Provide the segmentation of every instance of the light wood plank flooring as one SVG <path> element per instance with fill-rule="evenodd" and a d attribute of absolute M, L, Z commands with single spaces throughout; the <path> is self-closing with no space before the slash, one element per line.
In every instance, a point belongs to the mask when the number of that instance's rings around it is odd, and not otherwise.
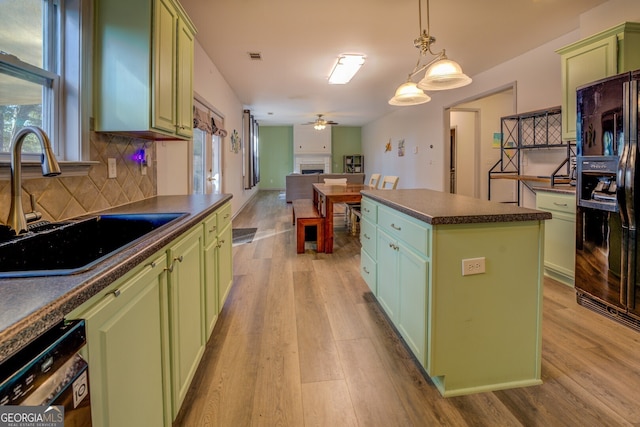
<path fill-rule="evenodd" d="M 296 255 L 295 234 L 291 221 L 291 209 L 279 191 L 261 191 L 234 220 L 233 227 L 258 227 L 258 233 L 252 243 L 234 247 L 234 284 L 208 345 L 198 372 L 174 426 L 588 426 L 640 426 L 640 334 L 577 305 L 571 288 L 549 279 L 544 284 L 542 385 L 445 399 L 422 373 L 389 324 L 359 274 L 359 242 L 342 228 L 337 228 L 334 254 L 317 254 L 308 242 L 306 254 Z"/>

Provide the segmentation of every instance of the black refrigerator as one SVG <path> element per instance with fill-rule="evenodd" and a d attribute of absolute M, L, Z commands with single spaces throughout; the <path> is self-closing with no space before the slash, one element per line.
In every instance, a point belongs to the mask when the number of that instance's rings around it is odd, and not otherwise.
<path fill-rule="evenodd" d="M 575 285 L 578 303 L 640 331 L 640 251 L 638 247 L 637 225 L 640 214 L 640 195 L 635 193 L 636 187 L 640 192 L 640 156 L 638 149 L 638 112 L 640 70 L 614 76 L 577 88 L 577 154 L 576 158 L 577 176 L 576 193 L 577 197 Z"/>

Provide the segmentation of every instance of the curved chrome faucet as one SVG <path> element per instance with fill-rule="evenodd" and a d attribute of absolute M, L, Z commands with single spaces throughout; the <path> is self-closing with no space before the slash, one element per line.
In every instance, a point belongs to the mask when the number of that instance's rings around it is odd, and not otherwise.
<path fill-rule="evenodd" d="M 40 128 L 35 126 L 26 126 L 16 133 L 11 143 L 11 204 L 7 224 L 17 235 L 27 230 L 27 222 L 22 205 L 21 182 L 21 152 L 23 141 L 28 134 L 33 133 L 39 140 L 43 153 L 41 158 L 42 174 L 48 177 L 60 175 L 61 171 L 58 163 L 55 157 L 48 137 L 44 131 Z"/>

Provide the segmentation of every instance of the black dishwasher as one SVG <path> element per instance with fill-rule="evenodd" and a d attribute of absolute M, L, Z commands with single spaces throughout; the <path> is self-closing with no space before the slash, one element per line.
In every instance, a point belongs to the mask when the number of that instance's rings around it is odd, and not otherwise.
<path fill-rule="evenodd" d="M 2 421 L 27 421 L 43 417 L 53 422 L 48 425 L 69 427 L 80 426 L 84 427 L 91 426 L 91 414 L 89 390 L 88 365 L 78 352 L 86 343 L 85 320 L 73 320 L 60 323 L 43 334 L 0 365 L 0 425 L 4 425 Z"/>

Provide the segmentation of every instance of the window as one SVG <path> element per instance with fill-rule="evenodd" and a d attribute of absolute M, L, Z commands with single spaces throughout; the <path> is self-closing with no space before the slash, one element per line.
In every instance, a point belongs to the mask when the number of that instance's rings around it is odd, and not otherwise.
<path fill-rule="evenodd" d="M 90 57 L 90 50 L 81 48 L 90 45 L 90 18 L 90 0 L 1 0 L 0 5 L 0 14 L 3 18 L 3 23 L 0 27 L 0 157 L 7 158 L 12 137 L 22 126 L 33 125 L 42 127 L 49 136 L 59 159 L 82 160 L 83 147 L 81 141 L 86 140 L 85 130 L 88 131 L 88 113 L 83 118 L 79 112 L 89 110 L 82 107 L 89 105 L 88 91 L 82 89 L 82 75 L 88 75 L 86 63 Z M 40 146 L 36 139 L 29 140 L 30 135 L 23 144 L 23 152 L 40 154 Z M 81 53 L 87 53 L 86 58 L 82 58 Z"/>

